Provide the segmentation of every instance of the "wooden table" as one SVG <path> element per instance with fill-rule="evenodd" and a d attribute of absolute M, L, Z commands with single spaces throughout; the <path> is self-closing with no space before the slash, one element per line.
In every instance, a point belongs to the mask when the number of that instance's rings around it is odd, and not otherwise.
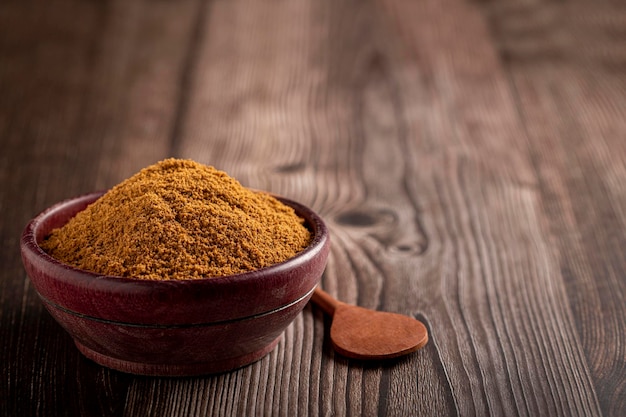
<path fill-rule="evenodd" d="M 0 4 L 0 355 L 0 409 L 3 416 L 159 416 L 364 415 L 625 416 L 626 406 L 626 9 L 622 1 L 470 1 L 466 0 L 98 1 L 55 0 L 34 2 L 5 1 Z M 334 354 L 328 340 L 328 321 L 317 307 L 308 306 L 286 331 L 277 348 L 259 362 L 231 373 L 195 378 L 142 378 L 105 369 L 79 355 L 71 340 L 45 310 L 21 266 L 18 239 L 28 219 L 58 200 L 114 185 L 148 165 L 170 156 L 193 159 L 223 169 L 247 186 L 278 193 L 311 206 L 325 219 L 332 233 L 332 251 L 321 285 L 347 303 L 414 316 L 426 322 L 432 338 L 424 350 L 392 362 L 361 363 Z"/>

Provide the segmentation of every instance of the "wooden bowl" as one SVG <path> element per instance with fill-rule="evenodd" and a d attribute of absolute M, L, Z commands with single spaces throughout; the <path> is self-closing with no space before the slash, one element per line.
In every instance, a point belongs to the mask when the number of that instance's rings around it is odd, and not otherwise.
<path fill-rule="evenodd" d="M 295 209 L 312 233 L 312 242 L 303 252 L 285 262 L 250 272 L 223 277 L 194 280 L 170 280 L 150 281 L 97 274 L 72 267 L 57 261 L 41 249 L 38 243 L 54 229 L 61 226 L 103 194 L 93 193 L 58 203 L 40 214 L 28 223 L 21 237 L 21 253 L 25 270 L 49 312 L 72 337 L 79 350 L 87 357 L 104 366 L 134 374 L 172 376 L 184 376 L 224 372 L 238 368 L 260 359 L 276 346 L 284 330 L 306 305 L 324 270 L 329 252 L 329 233 L 321 218 L 307 207 L 279 196 L 279 200 Z"/>

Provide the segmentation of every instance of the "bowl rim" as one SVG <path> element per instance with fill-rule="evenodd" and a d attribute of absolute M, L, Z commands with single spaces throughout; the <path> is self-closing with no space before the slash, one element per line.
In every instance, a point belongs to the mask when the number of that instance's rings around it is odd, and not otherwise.
<path fill-rule="evenodd" d="M 170 300 L 178 301 L 190 299 L 197 303 L 200 297 L 209 295 L 212 299 L 218 299 L 211 293 L 238 294 L 245 292 L 239 287 L 244 287 L 246 291 L 268 293 L 274 286 L 286 288 L 289 280 L 295 277 L 296 270 L 307 274 L 306 282 L 297 283 L 297 288 L 290 288 L 291 293 L 301 295 L 308 292 L 319 282 L 320 276 L 312 278 L 314 266 L 308 266 L 321 256 L 325 260 L 329 252 L 330 236 L 326 225 L 319 215 L 305 205 L 284 197 L 270 194 L 293 209 L 303 218 L 312 235 L 310 244 L 295 256 L 282 262 L 255 270 L 231 275 L 204 278 L 147 280 L 138 278 L 101 274 L 77 268 L 59 261 L 44 251 L 38 243 L 48 231 L 42 231 L 42 227 L 53 221 L 54 216 L 67 217 L 64 223 L 102 196 L 107 191 L 98 191 L 69 198 L 52 205 L 38 214 L 28 222 L 22 233 L 20 242 L 22 259 L 29 276 L 40 296 L 46 300 L 76 313 L 113 321 L 127 321 L 123 314 L 108 313 L 94 314 L 94 302 L 86 301 L 88 293 L 91 297 L 106 295 L 120 298 L 149 299 L 158 309 Z M 277 295 L 275 300 L 269 301 L 265 307 L 250 311 L 240 305 L 235 315 L 225 312 L 216 314 L 215 321 L 260 314 L 280 307 L 279 297 L 286 301 L 291 301 L 288 295 Z M 151 314 L 146 313 L 132 323 L 147 324 L 155 322 L 163 324 L 174 324 L 189 323 L 185 317 L 169 317 L 162 311 L 158 319 L 151 318 Z M 74 300 L 66 291 L 84 296 L 82 300 Z M 197 307 L 193 315 L 199 316 L 201 307 Z M 77 210 L 68 217 L 67 211 Z M 46 272 L 33 274 L 33 270 Z M 207 321 L 197 317 L 196 321 Z"/>

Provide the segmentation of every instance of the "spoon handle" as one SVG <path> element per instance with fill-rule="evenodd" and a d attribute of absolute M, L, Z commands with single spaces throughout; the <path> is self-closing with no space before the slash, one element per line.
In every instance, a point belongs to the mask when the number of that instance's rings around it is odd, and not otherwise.
<path fill-rule="evenodd" d="M 341 302 L 335 299 L 327 293 L 318 286 L 317 285 L 311 298 L 311 301 L 317 305 L 327 314 L 332 317 L 336 309 L 341 303 Z"/>

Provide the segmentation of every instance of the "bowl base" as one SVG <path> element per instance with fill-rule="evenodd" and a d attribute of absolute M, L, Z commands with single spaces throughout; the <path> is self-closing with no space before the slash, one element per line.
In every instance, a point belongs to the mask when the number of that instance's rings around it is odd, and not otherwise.
<path fill-rule="evenodd" d="M 102 366 L 130 374 L 150 376 L 162 376 L 171 377 L 194 376 L 221 373 L 231 371 L 253 363 L 261 359 L 274 349 L 280 340 L 282 336 L 279 336 L 267 346 L 259 350 L 240 356 L 212 361 L 184 364 L 163 364 L 132 362 L 102 354 L 89 348 L 75 340 L 75 344 L 81 353 L 88 358 Z"/>

